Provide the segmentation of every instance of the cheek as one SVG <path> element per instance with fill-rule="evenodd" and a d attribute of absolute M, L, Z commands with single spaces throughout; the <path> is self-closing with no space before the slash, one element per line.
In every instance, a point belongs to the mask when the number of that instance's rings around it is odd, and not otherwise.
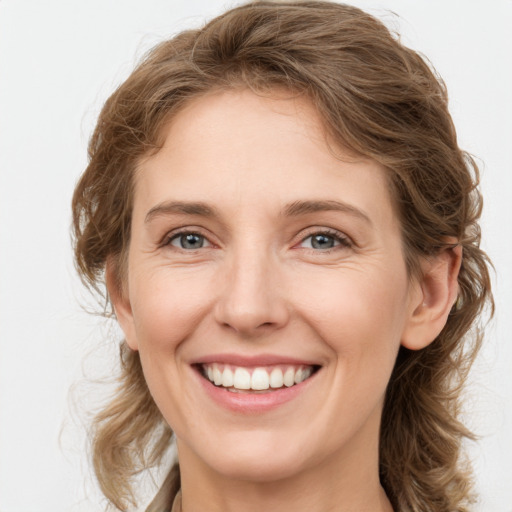
<path fill-rule="evenodd" d="M 373 271 L 368 267 L 365 272 L 355 271 L 343 271 L 333 272 L 331 278 L 325 281 L 325 286 L 318 286 L 318 282 L 302 283 L 307 287 L 308 295 L 303 288 L 302 314 L 312 328 L 330 348 L 336 362 L 336 374 L 340 376 L 339 389 L 344 389 L 348 385 L 354 389 L 359 388 L 362 393 L 373 393 L 372 387 L 381 388 L 386 386 L 396 358 L 405 324 L 407 311 L 407 273 L 399 271 L 391 273 Z"/>
<path fill-rule="evenodd" d="M 175 272 L 167 268 L 161 268 L 151 271 L 144 272 L 134 278 L 131 290 L 133 317 L 140 350 L 150 349 L 154 351 L 168 351 L 172 350 L 193 331 L 210 306 L 209 299 L 212 295 L 207 278 L 199 272 L 194 276 L 187 272 Z"/>
<path fill-rule="evenodd" d="M 362 332 L 369 330 L 378 330 L 385 334 L 393 334 L 399 336 L 404 322 L 407 305 L 407 279 L 405 273 L 376 272 L 367 269 L 363 271 L 343 270 L 335 270 L 322 280 L 318 279 L 314 276 L 310 279 L 300 279 L 300 289 L 296 287 L 295 294 L 303 298 L 299 301 L 304 315 L 309 317 L 311 322 L 329 329 L 333 335 L 336 329 L 351 334 L 350 339 Z"/>
<path fill-rule="evenodd" d="M 181 344 L 190 338 L 211 307 L 208 299 L 212 294 L 205 275 L 200 272 L 193 275 L 186 271 L 182 273 L 167 267 L 145 269 L 132 276 L 130 292 L 132 299 L 132 310 L 139 351 L 144 374 L 149 389 L 159 409 L 170 426 L 181 435 L 187 434 L 179 429 L 180 425 L 190 425 L 189 417 L 194 417 L 190 404 L 194 404 L 194 399 L 185 399 L 189 394 L 183 367 L 180 363 L 182 355 Z"/>

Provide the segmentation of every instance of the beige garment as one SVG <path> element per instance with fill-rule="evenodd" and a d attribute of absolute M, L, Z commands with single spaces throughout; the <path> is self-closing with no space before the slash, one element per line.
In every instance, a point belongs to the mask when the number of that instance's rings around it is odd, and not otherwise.
<path fill-rule="evenodd" d="M 173 502 L 173 506 L 172 507 L 171 512 L 180 512 L 182 511 L 182 507 L 181 504 L 182 503 L 181 496 L 181 489 L 177 494 Z"/>
<path fill-rule="evenodd" d="M 147 507 L 145 512 L 181 512 L 181 499 L 180 484 L 179 465 L 173 465 L 158 492 L 152 501 Z M 173 499 L 172 506 L 171 505 L 171 499 Z"/>

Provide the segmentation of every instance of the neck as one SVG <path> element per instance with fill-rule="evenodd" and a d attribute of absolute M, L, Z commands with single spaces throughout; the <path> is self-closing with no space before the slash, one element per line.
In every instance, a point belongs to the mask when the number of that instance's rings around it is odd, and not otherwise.
<path fill-rule="evenodd" d="M 246 512 L 280 512 L 287 509 L 297 512 L 393 512 L 392 507 L 380 483 L 378 476 L 378 447 L 376 443 L 352 454 L 334 454 L 331 459 L 287 478 L 269 481 L 248 481 L 220 475 L 206 465 L 184 446 L 179 446 L 181 468 L 182 512 L 237 512 L 242 509 Z"/>

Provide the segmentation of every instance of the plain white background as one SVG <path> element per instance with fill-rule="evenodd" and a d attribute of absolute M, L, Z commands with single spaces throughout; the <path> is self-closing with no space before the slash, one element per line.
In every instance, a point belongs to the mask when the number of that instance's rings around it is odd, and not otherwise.
<path fill-rule="evenodd" d="M 98 387 L 91 380 L 113 374 L 117 332 L 100 319 L 85 313 L 79 304 L 95 306 L 74 275 L 69 237 L 70 201 L 74 184 L 86 164 L 86 144 L 102 103 L 131 70 L 135 62 L 149 47 L 186 27 L 196 26 L 235 3 L 218 0 L 0 0 L 0 495 L 0 512 L 100 511 L 104 505 L 95 487 L 87 457 L 84 409 L 96 400 Z M 404 42 L 428 56 L 447 83 L 461 146 L 479 157 L 482 163 L 482 187 L 486 200 L 483 221 L 483 245 L 496 264 L 495 287 L 497 315 L 488 332 L 487 341 L 472 374 L 467 405 L 468 423 L 483 439 L 470 449 L 482 497 L 479 512 L 512 512 L 512 326 L 512 235 L 510 205 L 512 198 L 512 0 L 350 0 L 353 4 L 369 10 L 400 31 Z"/>

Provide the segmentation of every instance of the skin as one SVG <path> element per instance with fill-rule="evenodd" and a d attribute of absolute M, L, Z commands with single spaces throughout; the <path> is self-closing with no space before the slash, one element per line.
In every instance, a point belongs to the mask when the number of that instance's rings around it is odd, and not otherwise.
<path fill-rule="evenodd" d="M 192 101 L 166 126 L 164 147 L 156 154 L 141 162 L 137 173 L 127 274 L 122 291 L 115 288 L 113 270 L 107 268 L 108 287 L 129 347 L 139 351 L 147 383 L 157 405 L 176 434 L 181 469 L 184 511 L 388 511 L 392 509 L 378 479 L 378 437 L 384 394 L 400 344 L 412 349 L 422 349 L 440 332 L 456 296 L 460 249 L 443 251 L 437 258 L 422 262 L 423 278 L 409 278 L 403 256 L 399 224 L 385 180 L 385 171 L 378 163 L 329 150 L 320 120 L 308 100 L 276 93 L 271 99 L 243 90 L 213 93 Z M 221 407 L 206 394 L 191 364 L 210 354 L 250 355 L 268 354 L 295 357 L 322 365 L 310 384 L 292 400 L 262 414 L 243 414 Z M 291 213 L 286 208 L 299 201 L 339 201 L 350 208 Z M 177 211 L 162 206 L 177 201 L 182 203 L 201 202 L 214 211 Z M 198 234 L 196 248 L 183 248 L 182 232 Z M 317 233 L 325 234 L 326 248 L 311 245 Z"/>

